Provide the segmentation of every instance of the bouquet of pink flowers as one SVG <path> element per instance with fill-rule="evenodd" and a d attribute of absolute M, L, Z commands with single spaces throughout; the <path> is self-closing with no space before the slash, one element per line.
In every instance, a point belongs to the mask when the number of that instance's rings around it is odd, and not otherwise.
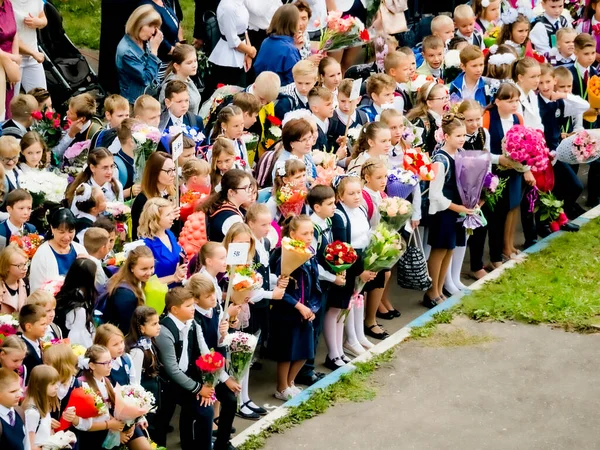
<path fill-rule="evenodd" d="M 364 25 L 358 18 L 351 16 L 346 16 L 342 17 L 342 12 L 338 11 L 330 11 L 327 17 L 327 24 L 322 33 L 319 45 L 319 52 L 324 52 L 352 47 L 361 45 L 370 40 L 369 32 L 365 29 Z"/>
<path fill-rule="evenodd" d="M 549 151 L 546 144 L 544 135 L 542 131 L 520 125 L 515 125 L 506 133 L 502 143 L 503 151 L 504 155 L 520 165 L 516 170 L 522 172 L 527 171 L 526 166 L 530 168 L 532 172 L 544 171 L 548 167 L 549 161 Z"/>
<path fill-rule="evenodd" d="M 593 162 L 600 157 L 600 142 L 598 138 L 600 134 L 599 130 L 583 130 L 562 140 L 556 150 L 556 156 L 559 161 L 569 164 L 576 164 Z"/>
<path fill-rule="evenodd" d="M 134 162 L 136 177 L 136 181 L 140 180 L 144 170 L 146 162 L 152 153 L 156 150 L 161 137 L 160 129 L 140 123 L 134 126 L 132 130 L 132 137 L 136 146 L 134 153 Z"/>
<path fill-rule="evenodd" d="M 88 140 L 80 142 L 74 144 L 67 149 L 64 154 L 64 160 L 62 171 L 67 174 L 75 177 L 76 176 L 83 171 L 83 169 L 87 163 L 87 160 L 91 144 L 91 140 Z"/>
<path fill-rule="evenodd" d="M 7 314 L 0 314 L 0 345 L 6 337 L 13 335 L 17 333 L 19 327 L 19 323 L 17 319 L 13 315 Z"/>
<path fill-rule="evenodd" d="M 317 150 L 312 151 L 312 158 L 317 170 L 317 176 L 312 186 L 319 185 L 324 185 L 331 186 L 334 178 L 338 175 L 342 175 L 344 172 L 342 168 L 337 166 L 337 157 L 333 153 Z"/>
<path fill-rule="evenodd" d="M 105 213 L 113 218 L 117 222 L 127 222 L 131 215 L 131 208 L 125 204 L 121 202 L 107 202 L 106 207 Z"/>

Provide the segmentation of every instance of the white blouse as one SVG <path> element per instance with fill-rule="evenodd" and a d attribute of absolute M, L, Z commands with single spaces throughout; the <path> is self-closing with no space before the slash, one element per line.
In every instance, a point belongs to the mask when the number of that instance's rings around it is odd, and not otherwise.
<path fill-rule="evenodd" d="M 342 203 L 343 207 L 347 214 L 351 225 L 351 246 L 356 249 L 364 249 L 368 245 L 370 238 L 370 226 L 367 215 L 364 209 L 360 207 L 356 208 L 351 208 Z"/>
<path fill-rule="evenodd" d="M 430 199 L 429 214 L 432 215 L 448 209 L 452 203 L 451 199 L 446 198 L 443 193 L 443 189 L 445 182 L 445 168 L 442 162 L 434 162 L 437 166 L 436 172 L 438 174 L 430 183 Z M 448 155 L 451 157 L 454 159 L 454 155 Z"/>
<path fill-rule="evenodd" d="M 209 61 L 216 65 L 226 67 L 243 68 L 244 64 L 244 53 L 240 52 L 236 49 L 242 42 L 239 36 L 243 34 L 247 31 L 249 23 L 249 12 L 243 0 L 222 0 L 217 9 L 217 19 L 221 35 L 227 39 L 220 39 L 209 57 Z"/>
<path fill-rule="evenodd" d="M 68 338 L 72 344 L 79 344 L 87 348 L 91 346 L 93 343 L 94 334 L 89 331 L 86 325 L 87 325 L 86 310 L 82 307 L 78 307 L 66 314 L 65 326 L 69 331 Z"/>
<path fill-rule="evenodd" d="M 49 412 L 42 418 L 40 417 L 40 413 L 38 409 L 30 405 L 25 411 L 25 425 L 27 433 L 35 432 L 34 445 L 39 446 L 47 441 L 52 432 L 51 427 L 51 416 Z"/>

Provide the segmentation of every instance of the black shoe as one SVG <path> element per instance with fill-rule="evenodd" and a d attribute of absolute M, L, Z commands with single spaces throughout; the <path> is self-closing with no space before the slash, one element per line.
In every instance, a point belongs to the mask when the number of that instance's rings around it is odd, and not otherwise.
<path fill-rule="evenodd" d="M 258 361 L 254 361 L 251 366 L 251 370 L 261 370 L 263 366 L 262 362 Z"/>
<path fill-rule="evenodd" d="M 540 237 L 544 238 L 548 236 L 554 232 L 550 228 L 549 224 L 542 224 L 537 227 L 537 233 Z"/>
<path fill-rule="evenodd" d="M 376 324 L 369 327 L 365 325 L 364 330 L 365 334 L 376 339 L 383 340 L 384 340 L 389 337 L 389 333 L 388 333 L 384 330 L 383 332 L 379 333 L 374 332 L 373 329 L 374 328 L 380 325 Z"/>
<path fill-rule="evenodd" d="M 431 309 L 437 306 L 438 304 L 438 299 L 431 299 L 425 292 L 422 302 L 423 306 L 427 307 L 427 308 Z"/>
<path fill-rule="evenodd" d="M 580 230 L 580 226 L 570 222 L 568 222 L 564 224 L 559 228 L 563 231 L 570 232 L 577 232 Z"/>
<path fill-rule="evenodd" d="M 214 424 L 218 427 L 219 421 L 219 417 L 218 417 L 213 420 Z M 236 428 L 232 426 L 231 429 L 230 433 L 233 434 L 237 433 L 236 432 Z M 216 430 L 213 430 L 213 434 L 216 433 Z"/>
<path fill-rule="evenodd" d="M 259 406 L 255 407 L 250 406 L 250 404 L 251 400 L 242 405 L 243 406 L 244 406 L 252 411 L 257 414 L 261 416 L 267 415 L 269 413 L 265 409 Z"/>
<path fill-rule="evenodd" d="M 314 372 L 309 374 L 299 375 L 295 378 L 295 383 L 307 386 L 311 386 L 320 380 L 321 378 L 314 373 Z"/>
<path fill-rule="evenodd" d="M 395 318 L 397 318 L 401 317 L 401 312 L 395 309 L 393 309 L 388 312 L 393 314 Z"/>
<path fill-rule="evenodd" d="M 376 313 L 376 317 L 379 318 L 386 320 L 391 320 L 396 317 L 391 311 L 385 312 L 387 313 L 382 313 L 378 311 Z"/>
<path fill-rule="evenodd" d="M 261 416 L 257 413 L 251 410 L 251 413 L 244 413 L 241 407 L 236 413 L 236 415 L 244 419 L 249 420 L 259 420 Z M 247 404 L 245 404 L 241 406 L 247 406 Z M 248 409 L 250 409 L 249 406 Z"/>
<path fill-rule="evenodd" d="M 534 240 L 530 241 L 525 241 L 524 245 L 524 249 L 526 249 L 533 246 L 533 245 L 537 244 L 538 241 L 537 240 Z"/>
<path fill-rule="evenodd" d="M 442 292 L 445 297 L 449 298 L 453 296 L 453 294 L 451 293 L 444 287 Z"/>
<path fill-rule="evenodd" d="M 341 360 L 341 358 L 334 358 L 333 360 L 328 357 L 330 356 L 327 356 L 325 361 L 324 364 L 325 367 L 333 371 L 334 371 L 342 367 L 341 365 L 337 365 L 336 362 L 337 360 Z"/>

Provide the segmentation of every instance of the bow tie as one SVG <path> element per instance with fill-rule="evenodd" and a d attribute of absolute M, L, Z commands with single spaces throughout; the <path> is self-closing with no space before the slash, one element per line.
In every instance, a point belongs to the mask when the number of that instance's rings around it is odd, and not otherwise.
<path fill-rule="evenodd" d="M 477 138 L 477 134 L 473 134 L 475 135 L 468 136 L 467 139 L 467 143 L 473 144 L 475 143 Z"/>

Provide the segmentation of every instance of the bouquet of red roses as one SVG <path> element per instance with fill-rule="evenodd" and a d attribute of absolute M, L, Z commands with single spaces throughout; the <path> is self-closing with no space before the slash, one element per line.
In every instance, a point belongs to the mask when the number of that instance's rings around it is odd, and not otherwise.
<path fill-rule="evenodd" d="M 10 243 L 16 243 L 27 255 L 30 260 L 32 258 L 43 241 L 43 237 L 38 234 L 32 233 L 24 236 L 12 235 L 10 239 Z"/>
<path fill-rule="evenodd" d="M 325 259 L 333 272 L 339 274 L 347 270 L 357 261 L 358 257 L 356 252 L 349 244 L 339 241 L 335 241 L 326 246 L 325 251 Z"/>
<path fill-rule="evenodd" d="M 85 382 L 84 382 L 81 387 L 73 389 L 70 395 L 66 409 L 73 407 L 75 408 L 75 413 L 78 417 L 86 419 L 100 416 L 108 413 L 108 409 L 101 396 Z M 60 422 L 60 428 L 53 430 L 57 432 L 68 429 L 72 424 L 61 417 Z"/>
<path fill-rule="evenodd" d="M 218 352 L 211 350 L 210 352 L 198 358 L 195 363 L 202 373 L 202 378 L 204 383 L 212 387 L 216 386 L 220 372 L 224 368 L 225 362 L 223 355 Z"/>
<path fill-rule="evenodd" d="M 36 120 L 32 128 L 33 131 L 37 131 L 45 141 L 49 148 L 52 148 L 56 146 L 62 137 L 63 131 L 68 129 L 71 125 L 70 120 L 65 117 L 61 118 L 61 115 L 44 107 L 43 111 L 34 111 L 32 114 L 32 118 Z"/>
<path fill-rule="evenodd" d="M 276 192 L 276 202 L 282 215 L 286 218 L 292 215 L 298 215 L 301 213 L 307 194 L 307 189 L 303 182 L 296 184 L 286 184 Z"/>

